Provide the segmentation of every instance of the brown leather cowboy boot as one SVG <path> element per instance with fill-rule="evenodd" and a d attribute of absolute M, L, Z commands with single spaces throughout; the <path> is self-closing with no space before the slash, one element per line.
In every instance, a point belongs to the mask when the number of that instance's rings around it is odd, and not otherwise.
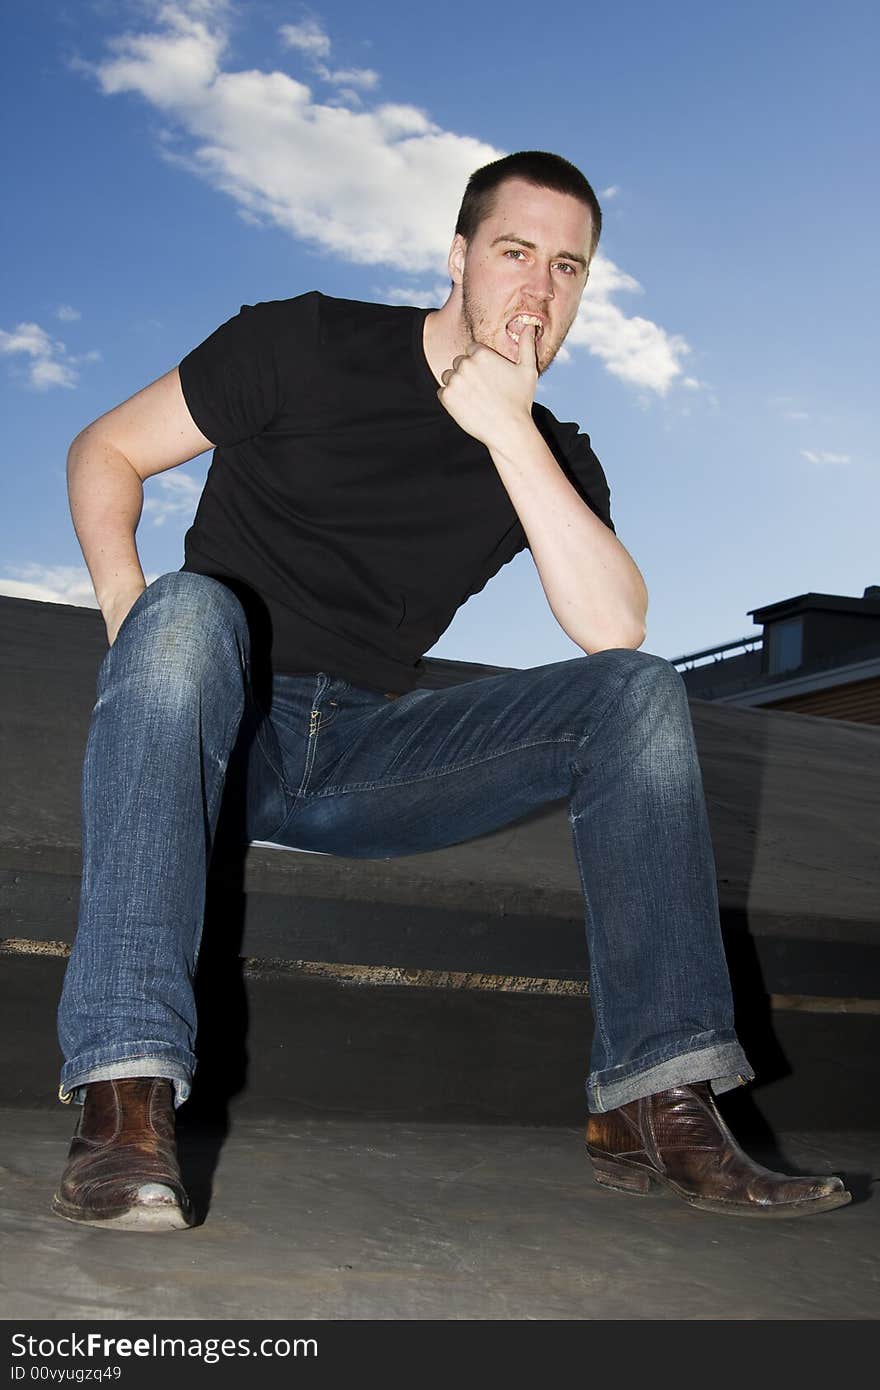
<path fill-rule="evenodd" d="M 56 1213 L 70 1220 L 108 1228 L 154 1232 L 186 1228 L 193 1222 L 191 1204 L 182 1182 L 176 1153 L 172 1082 L 156 1078 L 132 1078 L 90 1083 L 58 1191 L 51 1206 Z"/>
<path fill-rule="evenodd" d="M 661 1183 L 694 1207 L 718 1213 L 783 1218 L 808 1215 L 848 1204 L 852 1197 L 838 1177 L 792 1176 L 773 1172 L 752 1161 L 740 1148 L 718 1112 L 707 1082 L 676 1087 L 632 1102 L 608 1112 L 590 1115 L 585 1139 L 597 1183 L 634 1194 L 646 1194 L 653 1183 Z"/>

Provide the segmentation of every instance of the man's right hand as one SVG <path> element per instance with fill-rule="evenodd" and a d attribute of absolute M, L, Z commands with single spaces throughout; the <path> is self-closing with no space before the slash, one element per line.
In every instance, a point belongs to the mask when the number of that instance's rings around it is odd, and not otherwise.
<path fill-rule="evenodd" d="M 114 595 L 112 599 L 102 607 L 109 644 L 112 646 L 125 618 L 146 587 L 145 583 L 139 583 Z"/>

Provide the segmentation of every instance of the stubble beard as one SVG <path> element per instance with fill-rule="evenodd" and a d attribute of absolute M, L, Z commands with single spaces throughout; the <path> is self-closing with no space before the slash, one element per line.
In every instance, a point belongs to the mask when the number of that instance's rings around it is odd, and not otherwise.
<path fill-rule="evenodd" d="M 491 340 L 493 336 L 491 325 L 470 290 L 466 275 L 462 282 L 462 316 L 468 343 L 480 343 L 497 351 L 499 350 Z M 539 377 L 544 374 L 555 358 L 571 325 L 569 324 L 558 341 L 550 344 L 549 356 L 545 356 L 545 343 L 543 335 L 538 346 L 538 371 Z M 500 324 L 500 333 L 506 338 L 506 324 Z"/>

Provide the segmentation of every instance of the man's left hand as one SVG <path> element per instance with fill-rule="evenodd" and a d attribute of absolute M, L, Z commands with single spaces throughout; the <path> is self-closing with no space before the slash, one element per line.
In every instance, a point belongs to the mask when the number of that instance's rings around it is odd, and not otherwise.
<path fill-rule="evenodd" d="M 461 428 L 491 449 L 503 449 L 519 430 L 532 426 L 531 411 L 538 375 L 534 324 L 524 324 L 518 343 L 518 361 L 514 362 L 483 344 L 474 343 L 441 374 L 443 385 L 437 394 L 444 407 Z"/>

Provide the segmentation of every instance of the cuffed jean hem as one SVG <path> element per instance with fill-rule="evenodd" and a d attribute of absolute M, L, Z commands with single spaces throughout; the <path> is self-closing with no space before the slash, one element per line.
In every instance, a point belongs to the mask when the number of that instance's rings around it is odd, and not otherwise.
<path fill-rule="evenodd" d="M 182 1105 L 190 1095 L 196 1060 L 192 1054 L 186 1054 L 185 1059 L 164 1044 L 147 1043 L 114 1050 L 117 1055 L 108 1059 L 105 1048 L 100 1061 L 93 1061 L 97 1053 L 85 1054 L 67 1063 L 62 1069 L 58 1097 L 63 1104 L 82 1104 L 84 1100 L 84 1088 L 92 1082 L 137 1077 L 157 1077 L 170 1080 L 174 1086 L 176 1107 Z"/>
<path fill-rule="evenodd" d="M 708 1081 L 716 1095 L 755 1079 L 754 1074 L 739 1043 L 734 1038 L 727 1042 L 713 1034 L 705 1034 L 691 1041 L 704 1044 L 645 1066 L 650 1058 L 590 1076 L 586 1086 L 588 1109 L 595 1114 L 610 1111 L 630 1102 L 676 1086 Z"/>

